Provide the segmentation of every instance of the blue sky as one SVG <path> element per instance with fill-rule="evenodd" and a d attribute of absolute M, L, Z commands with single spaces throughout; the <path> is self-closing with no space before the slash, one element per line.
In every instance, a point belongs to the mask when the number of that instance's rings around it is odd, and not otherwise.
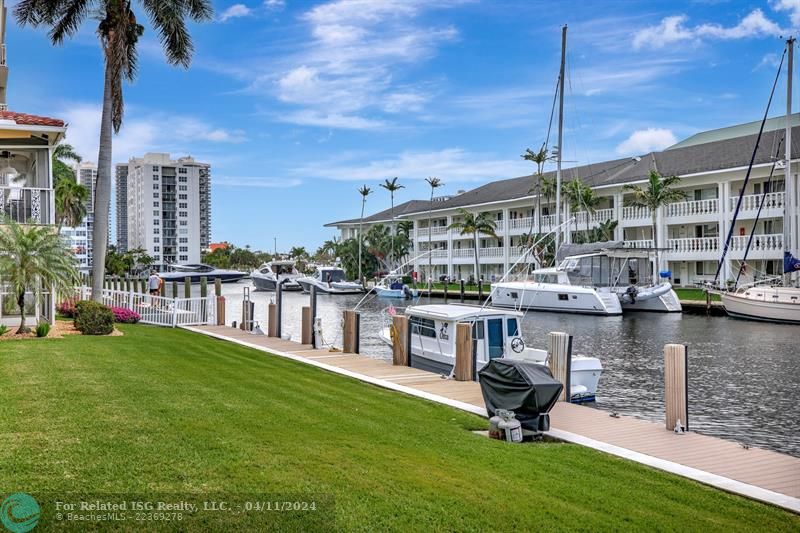
<path fill-rule="evenodd" d="M 659 149 L 699 131 L 760 118 L 785 37 L 800 26 L 800 0 L 744 1 L 704 0 L 682 2 L 483 0 L 236 0 L 215 2 L 216 20 L 191 27 L 197 51 L 189 71 L 169 67 L 149 26 L 140 43 L 140 68 L 137 82 L 125 87 L 126 117 L 114 148 L 114 163 L 151 150 L 193 156 L 213 164 L 212 238 L 270 250 L 276 236 L 279 250 L 302 244 L 311 250 L 336 233 L 322 224 L 359 215 L 359 187 L 366 183 L 376 191 L 367 200 L 368 213 L 389 208 L 389 194 L 377 184 L 395 175 L 403 185 L 396 202 L 429 196 L 423 179 L 434 174 L 444 181 L 443 195 L 532 171 L 519 157 L 526 147 L 539 147 L 546 133 L 558 68 L 561 24 L 569 24 L 564 159 L 582 164 Z M 90 20 L 75 38 L 59 48 L 49 45 L 44 31 L 11 25 L 8 32 L 9 106 L 15 110 L 64 118 L 70 122 L 67 139 L 89 160 L 96 160 L 103 64 Z M 772 114 L 782 113 L 781 97 Z"/>

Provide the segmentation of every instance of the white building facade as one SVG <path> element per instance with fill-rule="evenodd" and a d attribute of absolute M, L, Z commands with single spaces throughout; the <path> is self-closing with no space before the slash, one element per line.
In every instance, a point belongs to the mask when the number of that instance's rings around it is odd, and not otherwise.
<path fill-rule="evenodd" d="M 784 249 L 798 256 L 798 234 L 791 235 L 791 242 L 784 243 L 784 223 L 793 217 L 797 220 L 800 198 L 787 199 L 784 169 L 773 170 L 776 149 L 784 135 L 780 119 L 770 121 L 760 145 L 748 184 L 743 186 L 748 164 L 754 148 L 758 122 L 701 133 L 661 152 L 563 170 L 563 181 L 579 178 L 592 187 L 600 203 L 592 210 L 581 209 L 571 214 L 566 206 L 563 220 L 574 219 L 564 237 L 566 242 L 609 221 L 617 222 L 612 237 L 629 247 L 660 248 L 661 270 L 669 270 L 674 285 L 689 286 L 713 280 L 743 187 L 744 194 L 731 241 L 719 278 L 723 283 L 736 277 L 740 270 L 745 281 L 782 274 Z M 447 228 L 461 216 L 460 208 L 474 213 L 487 212 L 496 223 L 496 237 L 479 235 L 478 251 L 481 276 L 486 280 L 497 280 L 524 254 L 529 233 L 542 234 L 556 229 L 554 198 L 538 198 L 528 192 L 536 187 L 536 178 L 528 176 L 493 182 L 459 195 L 433 208 L 430 228 L 428 209 L 402 214 L 399 218 L 414 221 L 415 250 L 422 254 L 432 248 L 433 271 L 428 273 L 428 256 L 419 259 L 414 267 L 423 277 L 467 279 L 475 274 L 473 237 Z M 682 178 L 676 188 L 685 191 L 686 199 L 661 207 L 656 214 L 657 243 L 653 241 L 652 214 L 648 209 L 628 206 L 632 196 L 626 185 L 645 185 L 651 169 L 665 176 L 677 175 Z M 788 190 L 797 191 L 797 159 L 793 159 L 791 178 L 796 185 Z M 795 126 L 792 139 L 800 139 L 800 127 Z M 745 266 L 745 249 L 753 234 Z M 800 155 L 800 144 L 792 152 Z M 343 235 L 351 228 L 342 226 Z"/>
<path fill-rule="evenodd" d="M 189 156 L 172 160 L 167 153 L 149 153 L 140 158 L 133 158 L 125 165 L 126 171 L 117 166 L 117 190 L 118 206 L 121 195 L 126 199 L 126 213 L 117 213 L 117 230 L 119 239 L 121 226 L 126 239 L 125 250 L 141 248 L 154 258 L 156 267 L 164 271 L 174 264 L 196 263 L 200 261 L 201 251 L 209 245 L 210 235 L 210 165 L 198 162 Z M 120 187 L 120 175 L 125 175 L 125 188 Z"/>
<path fill-rule="evenodd" d="M 75 255 L 80 270 L 88 274 L 92 267 L 93 249 L 92 240 L 95 214 L 94 210 L 97 175 L 97 164 L 92 162 L 81 162 L 75 165 L 76 180 L 89 191 L 89 200 L 87 204 L 87 215 L 79 226 L 73 227 L 62 227 L 61 234 L 66 240 Z"/>

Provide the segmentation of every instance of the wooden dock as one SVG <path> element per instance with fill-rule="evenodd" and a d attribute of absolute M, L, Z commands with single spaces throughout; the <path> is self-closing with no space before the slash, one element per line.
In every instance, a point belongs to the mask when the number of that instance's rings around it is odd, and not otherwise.
<path fill-rule="evenodd" d="M 800 513 L 800 458 L 758 448 L 745 448 L 737 443 L 696 433 L 676 434 L 665 429 L 665 425 L 626 416 L 611 417 L 608 412 L 588 407 L 559 402 L 551 412 L 551 435 L 558 439 L 583 445 L 711 485 L 724 490 L 769 503 Z M 386 388 L 445 404 L 483 416 L 486 412 L 479 384 L 445 379 L 436 374 L 408 367 L 393 366 L 390 361 L 359 355 L 314 349 L 310 346 L 270 337 L 253 335 L 239 329 L 221 326 L 196 326 L 185 329 L 253 348 L 351 377 Z"/>

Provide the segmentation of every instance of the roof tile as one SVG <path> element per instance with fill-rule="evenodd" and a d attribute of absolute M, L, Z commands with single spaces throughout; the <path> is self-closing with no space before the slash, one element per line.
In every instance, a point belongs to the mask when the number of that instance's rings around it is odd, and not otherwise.
<path fill-rule="evenodd" d="M 65 125 L 65 121 L 59 119 L 39 116 L 23 113 L 11 111 L 0 111 L 0 120 L 12 120 L 18 125 L 39 126 L 64 127 Z"/>

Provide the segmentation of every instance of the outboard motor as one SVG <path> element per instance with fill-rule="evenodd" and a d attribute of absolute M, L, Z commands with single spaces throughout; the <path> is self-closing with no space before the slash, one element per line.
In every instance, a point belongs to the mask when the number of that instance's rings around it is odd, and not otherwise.
<path fill-rule="evenodd" d="M 638 293 L 637 288 L 633 285 L 628 286 L 623 296 L 623 302 L 633 304 L 636 302 L 637 291 Z"/>
<path fill-rule="evenodd" d="M 403 288 L 403 292 L 405 296 L 406 299 L 410 299 L 413 298 L 413 294 L 410 288 L 406 285 L 404 285 Z"/>

